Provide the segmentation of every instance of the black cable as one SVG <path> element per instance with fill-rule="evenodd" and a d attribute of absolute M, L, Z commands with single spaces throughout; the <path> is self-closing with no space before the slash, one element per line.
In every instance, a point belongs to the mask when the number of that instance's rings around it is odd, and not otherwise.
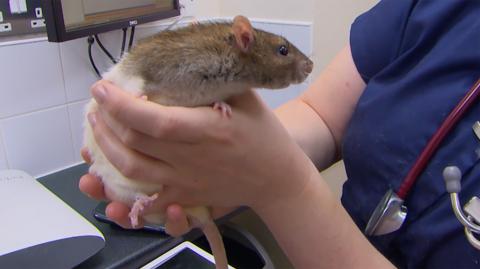
<path fill-rule="evenodd" d="M 92 66 L 95 71 L 96 75 L 97 73 L 98 78 L 102 78 L 102 77 L 96 65 L 95 64 L 92 54 L 92 47 L 95 41 L 95 39 L 91 36 L 89 36 L 87 40 L 88 44 L 88 52 L 90 61 Z"/>
<path fill-rule="evenodd" d="M 117 62 L 114 58 L 105 47 L 104 47 L 97 34 L 95 34 L 95 39 L 102 50 L 111 60 L 115 65 Z"/>
<path fill-rule="evenodd" d="M 127 32 L 127 28 L 122 28 L 123 32 L 122 45 L 120 55 L 120 59 L 121 59 L 125 51 L 126 41 Z"/>
<path fill-rule="evenodd" d="M 129 42 L 128 51 L 130 51 L 133 45 L 135 30 L 135 26 L 132 26 L 131 29 Z"/>

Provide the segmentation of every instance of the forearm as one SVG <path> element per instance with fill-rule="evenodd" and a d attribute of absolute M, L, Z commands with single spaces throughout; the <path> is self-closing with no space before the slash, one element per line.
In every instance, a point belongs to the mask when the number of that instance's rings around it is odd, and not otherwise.
<path fill-rule="evenodd" d="M 274 204 L 264 205 L 254 209 L 270 229 L 282 248 L 296 268 L 389 268 L 393 266 L 366 240 L 338 201 L 332 194 L 315 168 L 310 167 L 310 183 L 300 196 Z"/>
<path fill-rule="evenodd" d="M 275 113 L 294 141 L 298 144 L 319 170 L 327 169 L 336 159 L 336 150 L 335 141 L 330 131 L 325 123 L 311 107 L 301 99 L 297 98 L 288 102 L 277 109 L 276 109 Z"/>
<path fill-rule="evenodd" d="M 340 158 L 341 146 L 343 135 L 360 96 L 365 88 L 365 84 L 358 72 L 352 58 L 349 46 L 346 46 L 325 69 L 320 75 L 301 96 L 277 109 L 276 114 L 285 127 L 293 138 L 315 164 L 320 171 L 330 166 L 335 161 Z"/>

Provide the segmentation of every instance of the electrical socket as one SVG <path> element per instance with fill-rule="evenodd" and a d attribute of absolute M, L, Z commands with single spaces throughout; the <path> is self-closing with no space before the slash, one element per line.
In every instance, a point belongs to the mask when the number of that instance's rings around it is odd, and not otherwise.
<path fill-rule="evenodd" d="M 45 24 L 45 19 L 38 19 L 36 20 L 31 20 L 31 28 L 39 28 L 47 26 Z"/>
<path fill-rule="evenodd" d="M 185 17 L 194 17 L 196 12 L 197 6 L 196 8 L 198 0 L 179 0 L 179 2 L 181 9 L 181 14 Z"/>
<path fill-rule="evenodd" d="M 43 12 L 41 7 L 37 7 L 36 9 L 35 7 L 35 13 L 37 18 L 42 18 L 43 16 Z"/>
<path fill-rule="evenodd" d="M 0 32 L 8 32 L 12 31 L 12 27 L 11 23 L 2 23 L 4 24 L 0 24 Z"/>

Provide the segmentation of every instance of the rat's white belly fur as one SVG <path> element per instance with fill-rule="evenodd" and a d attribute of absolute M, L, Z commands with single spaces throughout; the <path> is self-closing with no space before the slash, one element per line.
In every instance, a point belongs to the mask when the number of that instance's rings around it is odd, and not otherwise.
<path fill-rule="evenodd" d="M 149 196 L 155 193 L 160 193 L 163 188 L 163 184 L 150 184 L 126 178 L 123 174 L 110 163 L 96 143 L 90 124 L 85 119 L 84 128 L 84 146 L 86 146 L 93 161 L 90 167 L 90 172 L 101 177 L 108 197 L 113 200 L 120 201 L 131 206 L 137 198 Z M 103 75 L 104 79 L 111 81 L 116 85 L 136 95 L 143 94 L 142 90 L 144 83 L 141 78 L 128 75 L 119 68 L 120 65 L 116 65 L 108 72 Z M 212 221 L 209 211 L 206 207 L 193 207 L 185 209 L 187 214 L 196 218 L 201 223 L 207 223 Z M 164 224 L 164 215 L 160 213 L 156 214 L 150 214 L 144 217 L 148 222 L 160 224 Z M 86 115 L 97 110 L 97 104 L 93 97 L 86 107 Z"/>
<path fill-rule="evenodd" d="M 101 177 L 104 185 L 107 196 L 111 199 L 123 202 L 131 206 L 139 196 L 148 196 L 161 191 L 163 187 L 161 184 L 149 184 L 142 182 L 132 180 L 125 177 L 110 163 L 96 143 L 90 124 L 85 119 L 84 128 L 84 146 L 86 146 L 93 161 L 90 168 L 90 172 Z M 137 77 L 126 76 L 116 65 L 112 70 L 104 74 L 104 78 L 112 82 L 122 88 L 135 94 L 140 94 L 143 86 L 143 80 Z M 86 105 L 86 115 L 97 110 L 97 102 L 93 99 Z M 160 213 L 148 217 L 148 221 L 156 223 L 163 223 L 163 217 Z"/>

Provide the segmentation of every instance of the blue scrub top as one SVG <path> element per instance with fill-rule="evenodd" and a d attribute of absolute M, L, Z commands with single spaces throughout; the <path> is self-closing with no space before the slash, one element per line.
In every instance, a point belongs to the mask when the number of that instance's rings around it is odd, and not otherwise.
<path fill-rule="evenodd" d="M 345 135 L 342 150 L 348 178 L 343 188 L 342 203 L 362 232 L 377 204 L 388 189 L 397 190 L 422 150 L 445 118 L 480 76 L 480 0 L 383 0 L 370 10 L 358 17 L 352 25 L 350 40 L 353 59 L 360 74 L 368 85 L 358 103 Z M 449 165 L 457 165 L 463 173 L 461 199 L 463 204 L 474 195 L 480 196 L 480 172 L 479 157 L 475 151 L 480 148 L 480 141 L 473 133 L 472 126 L 480 117 L 480 103 L 477 102 L 444 141 L 406 199 L 408 210 L 407 220 L 399 231 L 389 235 L 368 238 L 372 243 L 397 266 L 404 268 L 480 268 L 480 253 L 467 242 L 461 225 L 454 216 L 442 177 L 443 168 Z"/>

